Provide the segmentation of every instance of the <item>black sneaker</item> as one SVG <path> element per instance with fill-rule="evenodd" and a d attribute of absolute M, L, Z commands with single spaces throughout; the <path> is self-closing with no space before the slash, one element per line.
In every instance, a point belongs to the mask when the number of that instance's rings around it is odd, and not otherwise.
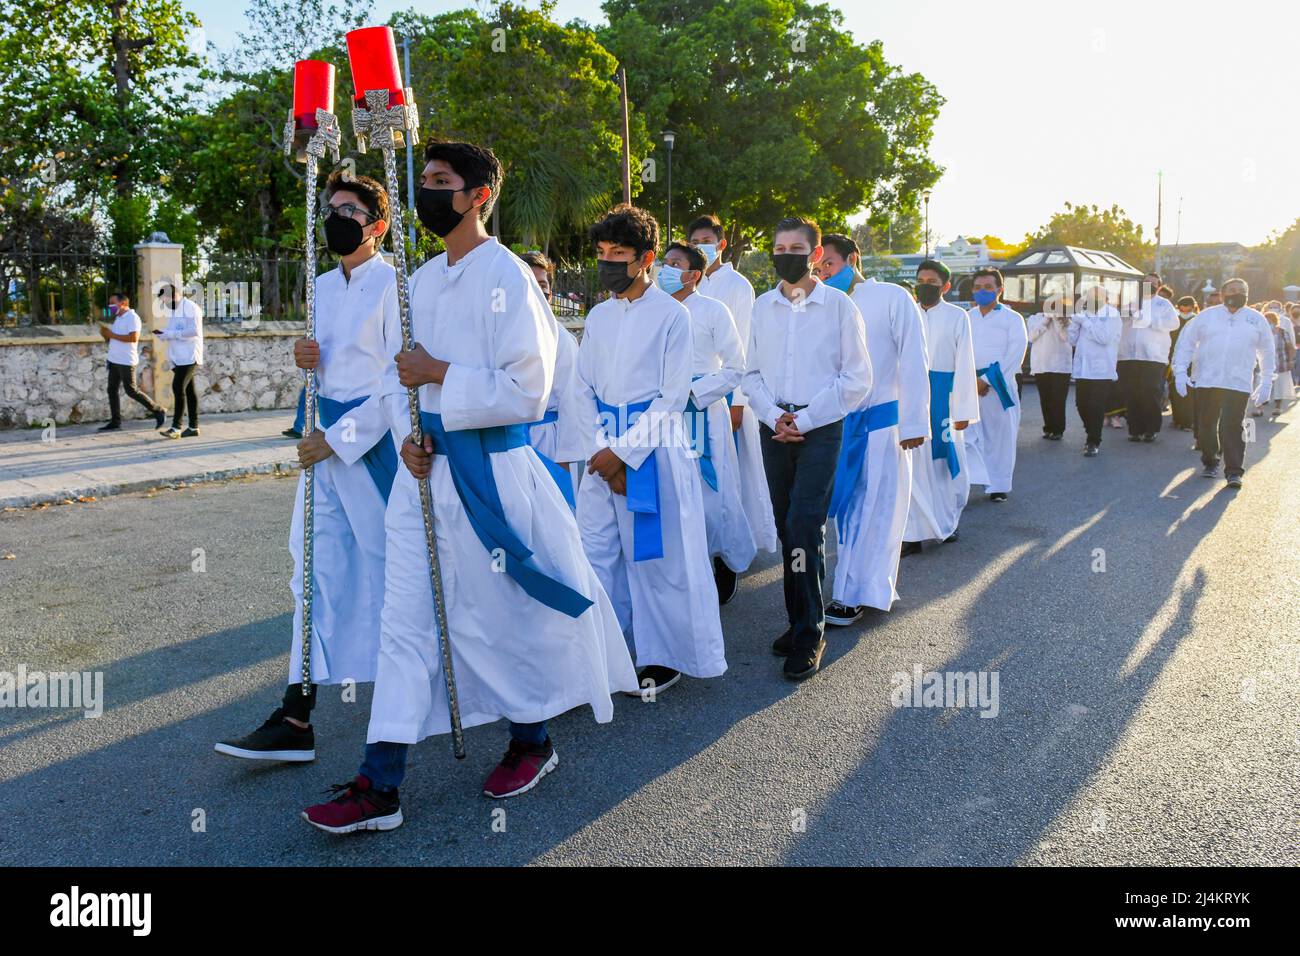
<path fill-rule="evenodd" d="M 901 547 L 900 553 L 900 557 L 906 557 L 912 555 L 923 553 L 923 543 L 918 541 L 916 542 L 904 542 Z"/>
<path fill-rule="evenodd" d="M 1007 493 L 992 493 L 988 495 L 989 502 L 1001 503 L 1005 502 L 1009 499 Z"/>
<path fill-rule="evenodd" d="M 166 419 L 166 413 L 160 408 L 153 412 L 156 428 L 161 428 Z"/>
<path fill-rule="evenodd" d="M 786 658 L 783 670 L 784 675 L 787 679 L 795 681 L 802 681 L 816 674 L 819 670 L 822 657 L 827 646 L 825 640 L 820 640 L 815 644 L 794 646 Z"/>
<path fill-rule="evenodd" d="M 959 530 L 955 529 L 951 535 L 944 539 L 942 543 L 946 544 L 955 543 L 959 540 Z"/>
<path fill-rule="evenodd" d="M 1209 479 L 1218 478 L 1220 473 L 1218 465 L 1210 465 L 1205 467 L 1202 473 L 1202 476 Z"/>
<path fill-rule="evenodd" d="M 309 762 L 315 760 L 314 731 L 310 726 L 304 730 L 293 726 L 284 719 L 284 710 L 278 707 L 263 725 L 245 737 L 218 742 L 214 748 L 217 752 L 244 759 L 292 762 Z"/>
<path fill-rule="evenodd" d="M 175 426 L 169 428 L 160 432 L 163 437 L 171 440 L 175 440 L 181 438 L 182 434 L 181 430 Z"/>
<path fill-rule="evenodd" d="M 1156 440 L 1156 436 L 1153 434 L 1149 434 L 1142 436 L 1142 441 L 1145 443 L 1154 443 Z"/>
<path fill-rule="evenodd" d="M 1085 446 L 1083 454 L 1086 457 L 1095 457 L 1099 455 L 1099 446 L 1090 444 Z"/>
<path fill-rule="evenodd" d="M 103 432 L 116 430 L 120 430 L 122 426 L 120 422 L 110 422 L 101 427 L 96 431 Z"/>
<path fill-rule="evenodd" d="M 787 657 L 790 653 L 793 646 L 793 630 L 788 628 L 785 632 L 774 641 L 772 645 L 772 652 L 775 656 L 782 657 Z"/>
<path fill-rule="evenodd" d="M 647 697 L 656 697 L 665 690 L 679 682 L 682 676 L 680 672 L 661 665 L 650 665 L 637 672 L 638 684 L 641 690 L 628 692 L 628 696 Z"/>
<path fill-rule="evenodd" d="M 181 438 L 193 437 L 197 437 L 200 435 L 199 428 L 195 426 L 187 428 L 181 432 Z"/>
<path fill-rule="evenodd" d="M 862 618 L 865 612 L 865 608 L 860 606 L 848 606 L 837 601 L 833 601 L 824 608 L 825 620 L 827 624 L 838 627 L 845 627 L 850 626 Z"/>
<path fill-rule="evenodd" d="M 1234 489 L 1240 489 L 1243 483 L 1241 477 L 1236 475 L 1227 477 L 1226 482 L 1227 487 Z"/>
<path fill-rule="evenodd" d="M 297 440 L 301 440 L 303 436 L 300 431 L 291 427 L 284 430 L 280 433 L 285 437 Z"/>
<path fill-rule="evenodd" d="M 1140 442 L 1144 440 L 1143 436 L 1140 435 L 1130 434 L 1127 440 L 1134 443 Z"/>
<path fill-rule="evenodd" d="M 715 583 L 718 594 L 719 606 L 725 606 L 734 598 L 738 589 L 738 574 L 729 568 L 721 558 L 715 557 L 713 562 Z"/>
<path fill-rule="evenodd" d="M 1046 436 L 1049 440 L 1056 441 L 1060 441 L 1064 438 L 1062 433 L 1052 433 Z"/>

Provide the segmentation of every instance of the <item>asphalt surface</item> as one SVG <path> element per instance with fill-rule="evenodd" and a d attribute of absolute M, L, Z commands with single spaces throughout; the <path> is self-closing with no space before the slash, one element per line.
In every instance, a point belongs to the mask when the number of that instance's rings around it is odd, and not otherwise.
<path fill-rule="evenodd" d="M 823 673 L 801 686 L 785 682 L 768 648 L 782 621 L 779 569 L 769 564 L 743 579 L 740 594 L 723 612 L 730 670 L 719 680 L 685 680 L 652 704 L 620 697 L 612 725 L 596 725 L 586 710 L 550 722 L 562 763 L 535 791 L 505 803 L 484 800 L 479 787 L 506 745 L 503 724 L 468 731 L 468 760 L 454 761 L 446 737 L 416 746 L 402 797 L 407 823 L 395 832 L 334 838 L 309 828 L 297 811 L 355 773 L 367 725 L 369 688 L 353 704 L 324 689 L 317 715 L 317 763 L 261 767 L 215 754 L 212 742 L 259 725 L 281 695 L 291 628 L 287 536 L 295 482 L 262 477 L 0 515 L 0 573 L 0 669 L 103 671 L 107 705 L 97 720 L 69 710 L 0 709 L 0 864 L 110 865 L 693 864 L 1300 864 L 1297 799 L 1300 788 L 1300 635 L 1295 598 L 1299 449 L 1294 408 L 1275 424 L 1259 419 L 1242 492 L 1202 478 L 1187 434 L 1166 431 L 1157 445 L 1130 444 L 1108 429 L 1101 458 L 1083 459 L 1077 419 L 1062 443 L 1041 442 L 1036 396 L 1028 389 L 1015 491 L 1004 506 L 974 495 L 959 541 L 904 560 L 896 610 L 833 633 Z M 924 671 L 997 673 L 997 717 L 981 717 L 978 707 L 893 707 L 891 674 Z"/>

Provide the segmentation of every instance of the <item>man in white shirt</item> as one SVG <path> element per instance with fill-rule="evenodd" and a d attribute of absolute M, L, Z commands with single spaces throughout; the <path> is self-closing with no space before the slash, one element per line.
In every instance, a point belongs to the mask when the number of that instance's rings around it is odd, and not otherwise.
<path fill-rule="evenodd" d="M 142 325 L 140 318 L 131 306 L 126 293 L 118 292 L 109 296 L 108 308 L 113 320 L 111 326 L 100 325 L 100 334 L 108 343 L 107 367 L 110 421 L 98 431 L 110 431 L 121 429 L 120 391 L 124 389 L 128 396 L 142 405 L 155 417 L 155 426 L 160 428 L 165 419 L 165 413 L 149 396 L 135 389 L 135 372 L 138 361 L 138 343 Z"/>
<path fill-rule="evenodd" d="M 723 302 L 697 293 L 697 283 L 708 261 L 698 247 L 680 241 L 669 244 L 657 276 L 658 287 L 686 306 L 691 316 L 693 351 L 692 386 L 685 413 L 686 426 L 700 467 L 706 529 L 720 605 L 728 604 L 737 591 L 737 575 L 747 570 L 756 556 L 756 546 L 742 502 L 737 448 L 726 398 L 739 385 L 745 364 L 743 348 L 729 311 Z"/>
<path fill-rule="evenodd" d="M 1103 430 L 1107 399 L 1112 382 L 1117 380 L 1117 355 L 1124 325 L 1122 316 L 1109 302 L 1108 292 L 1099 283 L 1084 293 L 1085 301 L 1071 319 L 1068 332 L 1070 345 L 1074 347 L 1073 372 L 1075 380 L 1076 406 L 1085 430 L 1085 457 L 1096 457 L 1099 453 Z"/>
<path fill-rule="evenodd" d="M 859 408 L 846 417 L 831 508 L 836 524 L 839 545 L 833 590 L 834 601 L 826 608 L 826 623 L 846 627 L 860 618 L 868 607 L 888 612 L 897 598 L 896 582 L 911 494 L 912 472 L 911 450 L 922 445 L 930 429 L 926 338 L 919 309 L 913 296 L 901 286 L 871 278 L 853 285 L 850 297 L 863 319 L 871 369 L 871 389 Z M 832 279 L 853 267 L 848 261 Z"/>
<path fill-rule="evenodd" d="M 169 318 L 166 328 L 153 334 L 167 344 L 167 358 L 173 374 L 172 387 L 174 405 L 172 426 L 161 433 L 167 438 L 197 437 L 199 433 L 197 387 L 195 381 L 196 371 L 204 362 L 203 315 L 197 303 L 183 295 L 181 289 L 173 285 L 164 287 L 160 293 L 160 312 Z M 188 410 L 189 427 L 181 431 L 182 418 Z"/>
<path fill-rule="evenodd" d="M 1161 293 L 1163 288 L 1159 274 L 1151 273 L 1144 278 L 1143 291 L 1144 301 L 1139 311 L 1129 313 L 1123 317 L 1123 332 L 1118 349 L 1117 372 L 1125 405 L 1130 442 L 1154 442 L 1162 424 L 1162 388 L 1171 346 L 1171 334 L 1179 329 L 1178 313 L 1171 300 Z"/>
<path fill-rule="evenodd" d="M 1030 345 L 1030 364 L 1035 388 L 1038 393 L 1043 420 L 1043 439 L 1060 441 L 1066 429 L 1066 405 L 1069 389 L 1073 360 L 1068 334 L 1070 323 L 1069 316 L 1063 309 L 1053 314 L 1040 312 L 1027 320 L 1027 334 Z"/>
<path fill-rule="evenodd" d="M 1227 486 L 1240 489 L 1244 470 L 1245 441 L 1243 424 L 1253 389 L 1257 402 L 1271 390 L 1275 364 L 1275 344 L 1272 329 L 1263 315 L 1247 306 L 1249 289 L 1247 282 L 1236 277 L 1222 284 L 1223 304 L 1205 309 L 1180 331 L 1172 363 L 1176 390 L 1186 396 L 1189 387 L 1195 387 L 1197 436 L 1206 478 L 1218 477 L 1221 451 Z M 1254 386 L 1256 363 L 1260 370 L 1260 385 Z"/>
<path fill-rule="evenodd" d="M 970 424 L 978 420 L 980 412 L 969 316 L 966 311 L 942 299 L 951 288 L 951 270 L 938 260 L 927 260 L 918 265 L 916 288 L 925 326 L 930 388 L 930 427 L 926 443 L 912 451 L 913 465 L 912 495 L 904 535 L 903 555 L 921 552 L 924 541 L 957 541 L 959 520 L 968 498 L 970 482 L 964 435 Z"/>
<path fill-rule="evenodd" d="M 971 483 L 985 485 L 990 502 L 1005 502 L 1012 487 L 1021 410 L 1016 380 L 1027 345 L 1027 333 L 1024 318 L 999 301 L 1004 287 L 1002 273 L 994 268 L 981 268 L 973 276 L 973 295 L 976 305 L 969 311 L 980 401 L 980 419 L 971 425 L 966 435 L 971 473 Z"/>
<path fill-rule="evenodd" d="M 378 251 L 392 219 L 388 195 L 376 179 L 337 172 L 330 176 L 321 212 L 328 249 L 339 259 L 338 267 L 316 276 L 315 338 L 295 342 L 295 365 L 316 371 L 318 424 L 299 444 L 300 465 L 313 468 L 313 596 L 309 694 L 301 692 L 305 473 L 300 473 L 289 539 L 294 568 L 290 583 L 294 606 L 287 686 L 281 704 L 263 725 L 244 737 L 219 742 L 216 751 L 243 759 L 302 762 L 315 760 L 314 729 L 310 722 L 319 686 L 374 681 L 380 642 L 380 612 L 384 601 L 385 511 L 398 466 L 397 450 L 383 406 L 384 378 L 402 344 L 394 269 Z"/>
<path fill-rule="evenodd" d="M 822 256 L 820 228 L 807 218 L 789 217 L 779 221 L 774 232 L 772 261 L 780 283 L 755 301 L 747 353 L 748 369 L 742 381 L 752 414 L 759 420 L 765 468 L 783 555 L 784 594 L 789 628 L 774 643 L 773 652 L 785 658 L 784 673 L 788 679 L 801 680 L 817 673 L 825 647 L 823 594 L 825 532 L 845 416 L 859 407 L 871 388 L 871 369 L 862 317 L 848 296 L 814 279 L 810 269 Z"/>
<path fill-rule="evenodd" d="M 738 455 L 742 502 L 758 550 L 775 554 L 779 545 L 765 473 L 757 419 L 745 410 L 748 403 L 742 388 L 737 387 L 728 397 L 731 421 Z M 728 309 L 736 326 L 743 350 L 748 347 L 751 315 L 755 297 L 752 285 L 730 262 L 724 262 L 722 257 L 727 248 L 723 224 L 715 215 L 706 214 L 696 218 L 688 225 L 688 240 L 703 252 L 709 264 L 697 287 L 698 294 L 721 301 Z"/>

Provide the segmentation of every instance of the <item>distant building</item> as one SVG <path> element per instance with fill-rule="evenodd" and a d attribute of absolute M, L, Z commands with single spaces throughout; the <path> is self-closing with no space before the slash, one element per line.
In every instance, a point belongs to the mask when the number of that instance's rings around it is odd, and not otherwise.
<path fill-rule="evenodd" d="M 1174 289 L 1175 296 L 1192 295 L 1201 300 L 1209 291 L 1218 290 L 1226 280 L 1236 277 L 1244 278 L 1251 286 L 1252 294 L 1265 295 L 1271 292 L 1271 278 L 1265 269 L 1255 264 L 1252 250 L 1243 244 L 1230 242 L 1190 244 L 1163 247 L 1160 252 L 1161 273 L 1163 281 Z"/>
<path fill-rule="evenodd" d="M 952 270 L 954 291 L 960 286 L 963 278 L 968 279 L 977 270 L 986 266 L 999 266 L 1006 260 L 992 257 L 988 246 L 959 236 L 948 245 L 938 245 L 929 257 L 940 260 Z M 873 276 L 882 281 L 913 283 L 917 267 L 926 257 L 923 252 L 911 254 L 863 257 L 860 268 L 864 275 Z"/>

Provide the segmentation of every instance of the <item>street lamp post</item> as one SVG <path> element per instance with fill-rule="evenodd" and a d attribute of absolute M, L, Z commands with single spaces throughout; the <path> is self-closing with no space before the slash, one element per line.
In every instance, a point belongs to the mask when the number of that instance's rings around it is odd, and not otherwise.
<path fill-rule="evenodd" d="M 673 147 L 675 142 L 675 132 L 666 129 L 662 135 L 668 151 L 667 178 L 667 192 L 668 196 L 667 215 L 667 242 L 672 241 L 672 164 Z"/>
<path fill-rule="evenodd" d="M 929 209 L 931 194 L 931 190 L 927 189 L 922 194 L 925 210 L 924 216 L 925 244 L 925 258 L 928 259 L 930 255 Z"/>

